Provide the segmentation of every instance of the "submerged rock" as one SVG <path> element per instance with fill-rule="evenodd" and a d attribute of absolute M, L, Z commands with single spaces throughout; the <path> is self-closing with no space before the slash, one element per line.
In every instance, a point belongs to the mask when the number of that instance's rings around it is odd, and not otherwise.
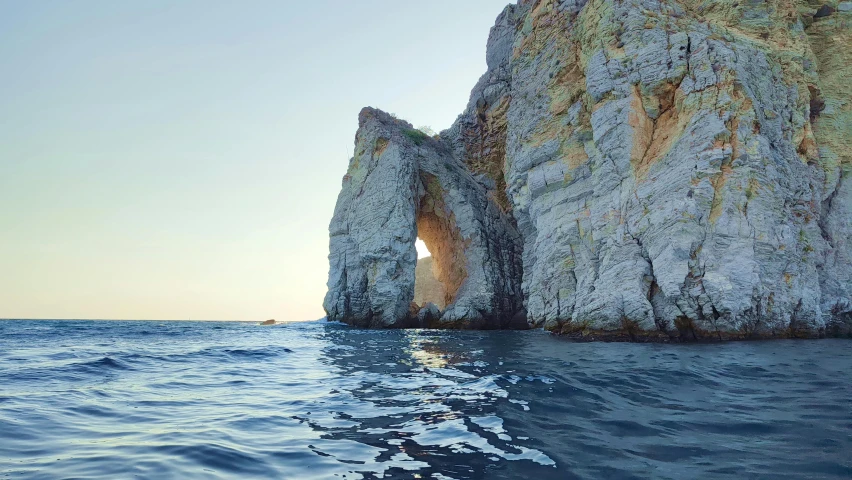
<path fill-rule="evenodd" d="M 261 322 L 259 325 L 263 326 L 274 325 L 276 324 L 276 320 L 272 319 Z"/>
<path fill-rule="evenodd" d="M 439 324 L 441 316 L 441 309 L 435 304 L 430 302 L 420 309 L 417 315 L 417 323 L 420 328 L 431 328 Z"/>
<path fill-rule="evenodd" d="M 433 254 L 447 303 L 436 326 L 466 328 L 506 328 L 522 314 L 530 326 L 572 335 L 645 337 L 728 338 L 811 336 L 849 332 L 852 315 L 852 135 L 852 13 L 844 2 L 769 1 L 765 2 L 644 0 L 523 0 L 501 12 L 487 42 L 487 71 L 474 88 L 467 109 L 448 130 L 433 139 L 379 110 L 362 110 L 355 148 L 331 224 L 329 291 L 324 304 L 329 318 L 367 327 L 410 326 L 409 304 L 414 297 L 415 239 L 419 234 Z"/>

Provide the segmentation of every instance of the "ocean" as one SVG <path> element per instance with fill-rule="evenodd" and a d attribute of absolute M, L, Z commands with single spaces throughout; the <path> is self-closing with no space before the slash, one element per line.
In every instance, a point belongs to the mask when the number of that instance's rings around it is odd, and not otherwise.
<path fill-rule="evenodd" d="M 538 331 L 366 331 L 320 321 L 264 327 L 248 323 L 222 322 L 30 321 L 0 320 L 0 478 L 175 479 L 447 479 L 756 478 L 852 478 L 852 340 L 746 342 L 680 345 L 611 343 L 572 343 Z"/>

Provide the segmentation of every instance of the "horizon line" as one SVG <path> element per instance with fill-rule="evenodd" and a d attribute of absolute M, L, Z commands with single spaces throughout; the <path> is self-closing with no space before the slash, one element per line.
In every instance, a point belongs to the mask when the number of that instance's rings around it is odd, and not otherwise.
<path fill-rule="evenodd" d="M 0 317 L 0 321 L 126 321 L 130 322 L 135 321 L 149 321 L 154 322 L 158 321 L 165 322 L 231 322 L 248 323 L 261 322 L 269 320 L 232 320 L 210 319 L 135 319 L 122 318 L 120 319 L 102 318 L 28 318 L 6 317 Z M 323 317 L 318 319 L 296 320 L 291 320 L 275 321 L 281 323 L 290 323 L 311 322 L 325 319 L 327 317 Z"/>

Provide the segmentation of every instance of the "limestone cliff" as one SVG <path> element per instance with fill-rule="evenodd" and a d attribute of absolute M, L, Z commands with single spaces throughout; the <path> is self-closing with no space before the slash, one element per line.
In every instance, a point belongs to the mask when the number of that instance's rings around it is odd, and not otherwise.
<path fill-rule="evenodd" d="M 501 12 L 487 42 L 487 70 L 473 90 L 467 109 L 450 128 L 434 139 L 375 109 L 362 110 L 356 146 L 331 225 L 330 274 L 325 306 L 329 318 L 372 327 L 414 326 L 437 316 L 428 326 L 501 329 L 524 317 L 529 325 L 571 334 L 711 338 L 810 336 L 848 333 L 852 319 L 852 97 L 852 2 L 773 0 L 756 2 L 680 0 L 523 0 Z M 413 244 L 419 233 L 433 254 L 449 305 L 441 312 L 417 316 L 411 307 L 416 256 Z"/>

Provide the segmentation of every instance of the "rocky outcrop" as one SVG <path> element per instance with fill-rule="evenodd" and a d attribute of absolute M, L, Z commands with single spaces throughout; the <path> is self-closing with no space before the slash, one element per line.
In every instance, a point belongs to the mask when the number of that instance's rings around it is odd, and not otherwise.
<path fill-rule="evenodd" d="M 329 291 L 324 304 L 329 318 L 367 327 L 390 327 L 419 326 L 411 313 L 417 257 L 414 242 L 419 235 L 435 258 L 436 277 L 446 288 L 447 306 L 433 326 L 475 328 L 502 328 L 522 309 L 520 258 L 520 238 L 511 220 L 489 196 L 487 188 L 471 174 L 442 141 L 428 136 L 406 123 L 378 110 L 367 108 L 360 113 L 355 156 L 350 162 L 331 224 Z"/>
<path fill-rule="evenodd" d="M 364 326 L 405 326 L 412 323 L 411 305 L 416 235 L 427 241 L 449 296 L 438 326 L 499 328 L 523 314 L 530 325 L 573 335 L 676 338 L 732 338 L 814 336 L 849 333 L 852 316 L 852 156 L 852 98 L 847 80 L 852 77 L 852 7 L 851 2 L 639 0 L 536 0 L 508 6 L 498 18 L 487 43 L 487 71 L 474 88 L 466 111 L 437 138 L 428 138 L 375 109 L 362 112 L 356 147 L 331 226 L 331 272 L 325 306 L 330 318 Z"/>

